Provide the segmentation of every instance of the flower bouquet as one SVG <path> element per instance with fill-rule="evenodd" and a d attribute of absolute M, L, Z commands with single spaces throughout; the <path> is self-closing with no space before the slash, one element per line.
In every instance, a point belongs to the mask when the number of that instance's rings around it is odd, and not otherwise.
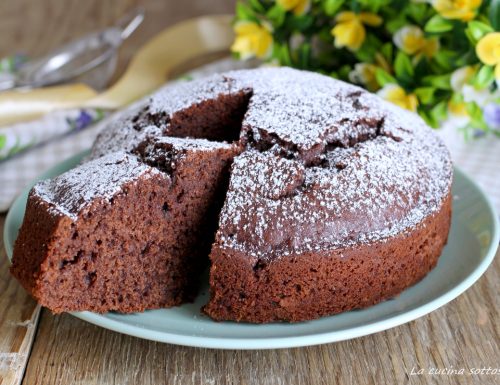
<path fill-rule="evenodd" d="M 237 3 L 234 27 L 236 37 L 231 50 L 243 59 L 255 56 L 271 63 L 315 71 L 359 85 L 402 107 L 417 112 L 431 127 L 439 127 L 444 120 L 453 117 L 460 117 L 461 129 L 466 137 L 492 133 L 500 137 L 500 0 L 350 0 L 249 0 Z"/>

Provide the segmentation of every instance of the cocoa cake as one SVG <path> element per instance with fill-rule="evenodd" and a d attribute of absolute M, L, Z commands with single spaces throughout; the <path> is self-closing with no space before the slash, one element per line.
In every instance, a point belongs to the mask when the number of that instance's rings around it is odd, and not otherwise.
<path fill-rule="evenodd" d="M 26 215 L 14 251 L 12 272 L 41 303 L 55 312 L 81 310 L 131 312 L 176 305 L 193 299 L 200 282 L 200 272 L 210 264 L 210 300 L 202 310 L 213 319 L 251 322 L 302 321 L 370 305 L 395 296 L 424 277 L 435 266 L 447 239 L 450 224 L 452 168 L 447 148 L 421 119 L 357 87 L 317 74 L 285 68 L 267 68 L 232 72 L 167 86 L 104 130 L 96 140 L 88 162 L 52 180 L 38 183 L 29 196 Z"/>

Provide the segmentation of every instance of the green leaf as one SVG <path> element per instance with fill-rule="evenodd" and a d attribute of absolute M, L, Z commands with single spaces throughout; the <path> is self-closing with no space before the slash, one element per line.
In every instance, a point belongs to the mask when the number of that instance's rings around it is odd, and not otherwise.
<path fill-rule="evenodd" d="M 482 119 L 482 111 L 480 107 L 474 102 L 470 102 L 466 103 L 466 108 L 467 112 L 471 118 L 471 119 L 475 120 L 479 120 Z"/>
<path fill-rule="evenodd" d="M 349 72 L 352 70 L 351 66 L 347 65 L 343 65 L 338 71 L 340 79 L 347 79 L 348 77 Z"/>
<path fill-rule="evenodd" d="M 280 6 L 276 4 L 271 8 L 269 10 L 266 14 L 267 17 L 274 27 L 279 27 L 284 23 L 286 15 L 286 11 Z"/>
<path fill-rule="evenodd" d="M 463 97 L 462 93 L 458 92 L 454 92 L 451 97 L 450 100 L 452 102 L 456 103 L 460 103 L 464 101 L 464 97 Z"/>
<path fill-rule="evenodd" d="M 299 57 L 299 64 L 300 68 L 305 69 L 309 67 L 310 58 L 311 54 L 311 46 L 309 43 L 305 43 L 300 46 L 298 53 Z"/>
<path fill-rule="evenodd" d="M 6 140 L 6 135 L 4 134 L 0 134 L 0 149 L 1 149 L 5 146 L 7 139 Z"/>
<path fill-rule="evenodd" d="M 284 44 L 278 47 L 278 59 L 282 65 L 288 66 L 292 66 L 292 60 L 290 54 L 289 49 L 287 44 Z"/>
<path fill-rule="evenodd" d="M 434 56 L 433 58 L 438 65 L 446 71 L 456 68 L 456 53 L 453 51 L 448 50 L 444 49 L 440 49 Z"/>
<path fill-rule="evenodd" d="M 303 31 L 307 29 L 312 25 L 314 21 L 314 17 L 311 15 L 304 15 L 302 16 L 294 16 L 287 18 L 286 27 L 293 31 L 297 30 L 299 31 Z"/>
<path fill-rule="evenodd" d="M 438 123 L 431 115 L 427 110 L 420 108 L 418 109 L 418 113 L 430 127 L 435 128 L 439 127 L 438 126 Z"/>
<path fill-rule="evenodd" d="M 430 112 L 431 117 L 437 122 L 440 122 L 447 118 L 448 112 L 447 103 L 446 101 L 442 101 L 433 107 Z"/>
<path fill-rule="evenodd" d="M 334 71 L 333 71 L 331 72 L 330 72 L 329 76 L 330 76 L 335 79 L 339 79 L 339 75 L 338 72 Z"/>
<path fill-rule="evenodd" d="M 410 17 L 414 19 L 414 21 L 418 24 L 422 25 L 427 13 L 427 8 L 426 4 L 413 2 L 410 2 L 407 6 L 407 11 Z"/>
<path fill-rule="evenodd" d="M 498 31 L 500 30 L 500 0 L 492 0 L 490 4 L 489 15 L 488 13 L 490 23 L 495 30 Z"/>
<path fill-rule="evenodd" d="M 450 20 L 445 19 L 439 15 L 435 15 L 426 23 L 424 28 L 425 32 L 432 33 L 440 33 L 452 30 L 453 28 L 453 24 Z"/>
<path fill-rule="evenodd" d="M 493 66 L 489 66 L 483 65 L 477 73 L 474 79 L 473 85 L 478 89 L 483 89 L 489 86 L 495 79 L 494 71 Z"/>
<path fill-rule="evenodd" d="M 469 29 L 465 29 L 464 32 L 471 45 L 474 46 L 477 42 L 474 37 L 472 33 Z"/>
<path fill-rule="evenodd" d="M 397 17 L 387 21 L 385 24 L 386 29 L 387 29 L 390 34 L 393 34 L 401 28 L 407 24 L 407 20 L 403 14 L 402 14 Z"/>
<path fill-rule="evenodd" d="M 236 16 L 238 20 L 255 20 L 256 18 L 255 14 L 251 8 L 246 4 L 242 2 L 238 1 L 236 5 Z"/>
<path fill-rule="evenodd" d="M 323 4 L 324 12 L 325 10 L 326 15 L 331 17 L 335 15 L 345 1 L 346 0 L 325 0 Z"/>
<path fill-rule="evenodd" d="M 374 55 L 378 52 L 381 45 L 381 41 L 374 35 L 368 34 L 362 46 L 355 54 L 356 58 L 361 62 L 365 62 L 370 63 L 374 61 Z"/>
<path fill-rule="evenodd" d="M 421 87 L 415 89 L 415 93 L 422 104 L 432 104 L 434 100 L 434 94 L 436 90 L 435 88 L 431 87 Z"/>
<path fill-rule="evenodd" d="M 357 61 L 362 62 L 368 62 L 368 63 L 373 61 L 373 54 L 367 47 L 369 46 L 364 45 L 357 51 L 356 51 L 355 55 L 357 59 Z"/>
<path fill-rule="evenodd" d="M 393 48 L 393 46 L 391 42 L 387 42 L 381 47 L 380 51 L 384 57 L 389 63 L 392 62 Z"/>
<path fill-rule="evenodd" d="M 357 0 L 357 2 L 361 5 L 363 10 L 365 10 L 376 13 L 384 6 L 390 5 L 389 4 L 393 1 L 391 0 Z"/>
<path fill-rule="evenodd" d="M 358 14 L 361 12 L 362 5 L 359 1 L 355 0 L 350 0 L 352 1 L 349 1 L 350 6 L 350 10 L 355 13 Z"/>
<path fill-rule="evenodd" d="M 249 3 L 252 9 L 259 13 L 265 13 L 265 9 L 264 7 L 259 0 L 249 0 Z"/>
<path fill-rule="evenodd" d="M 384 70 L 381 68 L 377 68 L 375 72 L 375 76 L 378 83 L 381 87 L 382 87 L 387 84 L 398 84 L 397 80 L 392 76 Z"/>
<path fill-rule="evenodd" d="M 451 74 L 447 74 L 443 75 L 437 75 L 425 76 L 422 80 L 424 84 L 443 90 L 451 90 L 451 83 L 450 85 Z"/>
<path fill-rule="evenodd" d="M 483 115 L 482 110 L 475 102 L 468 102 L 470 103 L 466 103 L 466 108 L 467 112 L 469 115 L 471 122 L 470 122 L 473 127 L 479 128 L 483 128 L 487 129 L 488 128 L 483 119 Z"/>
<path fill-rule="evenodd" d="M 477 64 L 478 60 L 475 51 L 474 46 L 470 46 L 467 52 L 463 53 L 465 52 L 458 53 L 458 56 L 456 56 L 453 62 L 455 68 L 461 67 L 467 65 L 472 65 Z"/>
<path fill-rule="evenodd" d="M 394 68 L 397 79 L 398 78 L 406 80 L 411 80 L 414 74 L 414 69 L 412 65 L 411 60 L 406 54 L 401 51 L 399 51 L 396 56 L 394 63 Z"/>
<path fill-rule="evenodd" d="M 494 31 L 492 27 L 484 23 L 477 21 L 470 21 L 468 24 L 467 30 L 475 41 L 476 42 L 480 40 L 486 34 Z"/>

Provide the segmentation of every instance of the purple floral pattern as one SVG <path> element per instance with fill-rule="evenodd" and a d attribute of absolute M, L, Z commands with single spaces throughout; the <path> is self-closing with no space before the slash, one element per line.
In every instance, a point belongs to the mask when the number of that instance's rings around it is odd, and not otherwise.
<path fill-rule="evenodd" d="M 492 129 L 496 130 L 500 130 L 500 104 L 493 103 L 489 103 L 484 107 L 483 112 L 483 116 L 486 124 Z"/>

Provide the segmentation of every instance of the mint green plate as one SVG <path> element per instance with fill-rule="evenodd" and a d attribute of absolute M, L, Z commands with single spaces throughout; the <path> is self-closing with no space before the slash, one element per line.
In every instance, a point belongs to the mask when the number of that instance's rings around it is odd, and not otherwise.
<path fill-rule="evenodd" d="M 98 314 L 87 312 L 71 313 L 76 317 L 105 328 L 146 339 L 182 345 L 226 349 L 261 349 L 294 347 L 320 344 L 349 339 L 377 332 L 400 325 L 422 316 L 448 303 L 469 288 L 485 271 L 492 261 L 499 243 L 499 222 L 492 205 L 483 192 L 466 175 L 456 169 L 453 190 L 454 197 L 452 225 L 448 243 L 435 269 L 416 285 L 406 290 L 396 298 L 362 310 L 351 311 L 313 321 L 291 324 L 279 323 L 262 325 L 242 324 L 230 322 L 215 322 L 200 313 L 200 308 L 208 299 L 207 284 L 194 303 L 169 309 L 155 310 L 129 315 L 121 315 L 116 313 Z M 6 218 L 4 236 L 7 253 L 11 259 L 13 245 L 24 215 L 28 191 L 26 190 L 14 203 Z M 85 154 L 81 154 L 61 163 L 44 174 L 42 178 L 55 176 L 75 166 Z"/>

